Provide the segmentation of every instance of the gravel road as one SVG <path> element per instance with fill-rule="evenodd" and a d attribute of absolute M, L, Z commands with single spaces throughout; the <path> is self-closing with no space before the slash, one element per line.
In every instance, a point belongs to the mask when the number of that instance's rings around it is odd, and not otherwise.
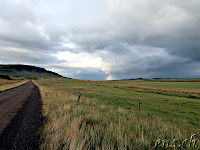
<path fill-rule="evenodd" d="M 13 89 L 0 93 L 0 150 L 35 150 L 39 149 L 39 128 L 41 127 L 43 118 L 42 119 L 41 108 L 40 95 L 37 86 L 32 83 L 32 81 L 29 81 L 23 85 Z"/>

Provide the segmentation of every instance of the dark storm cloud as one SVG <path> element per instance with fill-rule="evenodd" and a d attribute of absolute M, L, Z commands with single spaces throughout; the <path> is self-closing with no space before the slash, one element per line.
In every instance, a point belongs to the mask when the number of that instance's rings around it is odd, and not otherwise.
<path fill-rule="evenodd" d="M 99 0 L 89 1 L 91 0 L 82 1 L 76 0 L 72 1 L 60 0 L 61 1 L 47 0 L 39 1 L 31 0 L 27 1 L 23 0 L 0 0 L 0 63 L 12 62 L 27 63 L 42 65 L 48 67 L 55 65 L 53 69 L 60 73 L 76 77 L 90 78 L 94 79 L 95 75 L 99 79 L 104 78 L 105 74 L 111 74 L 117 78 L 123 78 L 144 77 L 148 78 L 155 77 L 197 77 L 199 72 L 200 56 L 200 32 L 199 28 L 200 24 L 200 1 L 196 0 L 187 1 L 177 0 L 159 1 L 161 0 L 127 0 L 122 2 L 121 0 Z M 81 57 L 86 57 L 91 60 L 91 67 L 88 63 L 83 63 L 84 59 Z M 71 55 L 77 60 L 70 60 Z M 83 64 L 88 65 L 85 68 Z M 98 61 L 94 61 L 95 57 Z M 62 66 L 65 68 L 58 68 Z M 65 72 L 72 72 L 70 74 Z"/>
<path fill-rule="evenodd" d="M 53 61 L 55 63 L 60 63 L 60 61 L 56 59 L 56 57 L 50 54 L 47 54 L 43 52 L 39 52 L 35 53 L 35 52 L 24 49 L 17 49 L 9 48 L 5 49 L 0 48 L 0 52 L 1 56 L 0 57 L 1 58 L 0 61 L 2 63 L 17 63 L 30 64 L 35 65 L 51 63 Z"/>

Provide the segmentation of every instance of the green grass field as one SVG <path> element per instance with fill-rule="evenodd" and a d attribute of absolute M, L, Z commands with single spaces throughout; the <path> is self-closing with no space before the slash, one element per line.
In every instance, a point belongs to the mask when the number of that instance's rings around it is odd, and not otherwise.
<path fill-rule="evenodd" d="M 139 148 L 150 149 L 153 147 L 157 139 L 178 139 L 179 142 L 185 139 L 189 139 L 191 135 L 195 134 L 199 142 L 200 136 L 200 100 L 196 99 L 176 96 L 170 96 L 159 94 L 144 92 L 138 92 L 137 90 L 120 88 L 123 87 L 133 85 L 140 85 L 160 87 L 187 88 L 192 89 L 199 89 L 200 82 L 152 82 L 124 81 L 91 81 L 77 80 L 64 79 L 60 80 L 41 80 L 37 81 L 37 84 L 48 89 L 53 87 L 58 98 L 60 93 L 68 93 L 74 96 L 74 99 L 69 101 L 68 103 L 76 108 L 81 107 L 74 115 L 77 114 L 81 119 L 83 113 L 88 114 L 91 121 L 106 124 L 116 124 L 116 120 L 118 123 L 120 117 L 123 123 L 123 127 L 118 127 L 121 133 L 121 139 L 125 138 L 127 143 L 123 149 Z M 95 133 L 104 139 L 107 135 L 102 130 L 107 127 L 101 127 L 101 130 L 97 131 L 100 127 L 96 126 Z M 118 147 L 114 146 L 114 149 L 120 149 L 119 139 L 116 140 Z M 94 146 L 101 149 L 102 145 L 101 141 Z M 77 100 L 80 92 L 81 96 L 79 105 L 77 106 Z M 58 105 L 51 110 L 57 112 Z M 97 119 L 95 116 L 95 110 L 99 113 Z M 102 110 L 98 106 L 103 106 L 106 110 Z M 67 98 L 62 98 L 62 101 L 67 101 Z M 52 114 L 46 114 L 48 119 Z M 112 139 L 115 135 L 112 137 L 107 138 L 108 141 Z M 45 107 L 45 96 L 43 96 L 44 105 Z M 140 101 L 140 109 L 139 111 L 138 104 Z M 88 110 L 92 109 L 96 109 L 93 111 L 86 111 Z M 107 118 L 114 121 L 112 122 L 108 121 Z M 129 144 L 134 141 L 135 139 L 135 144 Z M 88 148 L 86 143 L 84 149 Z M 128 129 L 130 133 L 124 130 Z M 88 121 L 88 117 L 84 119 Z M 134 120 L 138 122 L 131 122 Z M 138 140 L 142 138 L 142 141 Z M 127 137 L 130 136 L 130 139 Z"/>
<path fill-rule="evenodd" d="M 152 86 L 159 87 L 168 87 L 179 88 L 183 88 L 196 89 L 200 89 L 200 82 L 159 82 L 161 83 L 155 82 L 149 82 L 145 83 L 137 83 L 136 85 Z"/>

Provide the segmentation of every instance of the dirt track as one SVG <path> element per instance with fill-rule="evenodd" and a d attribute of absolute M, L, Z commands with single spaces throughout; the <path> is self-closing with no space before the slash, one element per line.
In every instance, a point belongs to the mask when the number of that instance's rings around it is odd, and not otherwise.
<path fill-rule="evenodd" d="M 21 86 L 14 89 L 10 90 L 0 93 L 0 150 L 14 149 L 27 150 L 31 149 L 36 150 L 34 149 L 39 149 L 39 135 L 37 134 L 39 129 L 42 124 L 41 105 L 39 91 L 37 87 L 30 81 L 25 84 Z"/>

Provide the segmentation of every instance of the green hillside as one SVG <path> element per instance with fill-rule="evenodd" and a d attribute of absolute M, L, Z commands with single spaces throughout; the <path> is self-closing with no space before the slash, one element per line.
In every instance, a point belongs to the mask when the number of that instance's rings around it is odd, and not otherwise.
<path fill-rule="evenodd" d="M 0 75 L 5 75 L 21 77 L 32 78 L 61 78 L 62 76 L 58 74 L 47 70 L 43 68 L 27 65 L 0 65 Z"/>

